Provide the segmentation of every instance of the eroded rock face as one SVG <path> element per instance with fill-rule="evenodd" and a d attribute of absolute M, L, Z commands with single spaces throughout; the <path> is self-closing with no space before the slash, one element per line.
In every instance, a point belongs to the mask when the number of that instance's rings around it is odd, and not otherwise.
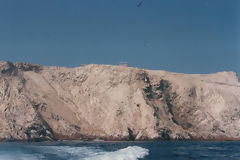
<path fill-rule="evenodd" d="M 172 73 L 164 71 L 153 71 L 122 66 L 98 65 L 87 65 L 76 68 L 49 67 L 25 63 L 0 62 L 0 140 L 46 140 L 69 139 L 89 140 L 97 138 L 108 140 L 138 140 L 161 139 L 167 140 L 174 139 L 178 140 L 187 139 L 203 139 L 207 140 L 236 139 L 240 139 L 240 83 L 235 72 L 222 72 L 213 74 L 199 75 L 191 75 Z"/>

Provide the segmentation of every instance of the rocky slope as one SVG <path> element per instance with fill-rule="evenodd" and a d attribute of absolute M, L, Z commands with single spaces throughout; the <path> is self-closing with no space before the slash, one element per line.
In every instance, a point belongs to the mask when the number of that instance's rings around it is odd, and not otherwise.
<path fill-rule="evenodd" d="M 133 68 L 122 66 L 98 65 L 87 65 L 76 68 L 49 67 L 25 63 L 20 63 L 0 62 L 0 140 L 46 140 L 69 139 L 89 140 L 97 138 L 108 140 L 127 140 L 172 139 L 178 140 L 187 139 L 206 139 L 204 140 L 240 139 L 240 82 L 235 72 L 224 72 L 212 74 L 201 75 L 193 74 L 189 75 L 185 74 L 170 73 L 165 71 L 155 71 Z"/>

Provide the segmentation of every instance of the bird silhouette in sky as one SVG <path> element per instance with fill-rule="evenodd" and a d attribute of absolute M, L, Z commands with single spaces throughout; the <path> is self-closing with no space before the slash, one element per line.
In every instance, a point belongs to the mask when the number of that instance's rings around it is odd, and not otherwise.
<path fill-rule="evenodd" d="M 141 7 L 141 6 L 143 3 L 143 1 L 140 1 L 137 6 L 137 7 Z"/>

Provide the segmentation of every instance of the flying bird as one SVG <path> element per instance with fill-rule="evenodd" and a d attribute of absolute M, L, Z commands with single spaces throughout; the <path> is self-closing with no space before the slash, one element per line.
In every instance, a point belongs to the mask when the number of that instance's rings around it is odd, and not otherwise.
<path fill-rule="evenodd" d="M 138 7 L 140 7 L 143 3 L 143 1 L 140 1 L 137 6 Z"/>

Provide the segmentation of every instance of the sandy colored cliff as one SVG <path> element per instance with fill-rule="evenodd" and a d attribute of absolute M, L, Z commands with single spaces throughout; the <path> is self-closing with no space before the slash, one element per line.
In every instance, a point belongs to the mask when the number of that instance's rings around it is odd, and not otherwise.
<path fill-rule="evenodd" d="M 178 140 L 187 139 L 194 139 L 217 140 L 228 139 L 235 140 L 240 139 L 240 82 L 235 72 L 221 72 L 213 74 L 180 74 L 163 71 L 156 71 L 134 68 L 123 66 L 99 65 L 87 65 L 76 68 L 50 67 L 24 63 L 20 63 L 0 62 L 0 140 L 47 140 L 68 139 L 89 140 L 93 139 L 116 140 L 127 140 L 174 139 Z"/>

